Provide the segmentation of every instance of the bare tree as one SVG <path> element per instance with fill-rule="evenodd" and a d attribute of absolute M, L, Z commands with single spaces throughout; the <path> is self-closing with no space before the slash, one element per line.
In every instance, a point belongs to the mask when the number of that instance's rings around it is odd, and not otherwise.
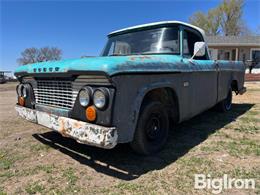
<path fill-rule="evenodd" d="M 17 59 L 18 63 L 22 65 L 33 63 L 37 62 L 37 60 L 39 56 L 39 50 L 37 48 L 31 47 L 33 48 L 28 48 L 24 50 L 21 54 L 22 57 Z"/>
<path fill-rule="evenodd" d="M 46 47 L 44 47 L 39 49 L 32 47 L 34 48 L 28 48 L 24 50 L 21 54 L 22 57 L 17 60 L 19 64 L 24 65 L 32 63 L 48 61 L 59 60 L 61 59 L 62 51 L 59 49 L 55 47 L 50 47 L 52 48 Z"/>

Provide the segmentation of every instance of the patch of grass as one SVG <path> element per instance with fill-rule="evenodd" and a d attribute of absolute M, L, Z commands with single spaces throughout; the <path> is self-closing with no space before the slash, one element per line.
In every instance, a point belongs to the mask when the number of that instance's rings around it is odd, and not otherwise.
<path fill-rule="evenodd" d="M 75 171 L 71 168 L 69 168 L 65 170 L 64 169 L 63 176 L 66 177 L 67 180 L 69 185 L 75 185 L 78 179 L 79 178 L 75 175 Z"/>
<path fill-rule="evenodd" d="M 9 157 L 11 156 L 8 156 L 6 152 L 2 151 L 0 151 L 0 171 L 1 169 L 5 170 L 9 169 L 13 166 L 14 160 Z"/>
<path fill-rule="evenodd" d="M 34 144 L 36 145 L 31 145 L 30 147 L 31 151 L 35 152 L 44 151 L 42 152 L 47 152 L 52 148 L 50 146 L 42 144 Z"/>
<path fill-rule="evenodd" d="M 243 132 L 248 133 L 255 133 L 260 130 L 259 128 L 260 128 L 259 126 L 254 123 L 243 123 L 245 124 L 240 124 L 239 126 L 234 128 L 235 131 Z"/>
<path fill-rule="evenodd" d="M 6 191 L 5 193 L 4 190 L 1 186 L 0 188 L 0 195 L 7 195 Z"/>
<path fill-rule="evenodd" d="M 28 176 L 37 174 L 41 171 L 43 171 L 48 174 L 53 173 L 54 168 L 55 170 L 55 165 L 53 164 L 49 165 L 39 165 L 35 167 L 26 169 L 20 171 L 17 175 L 22 176 Z"/>
<path fill-rule="evenodd" d="M 244 123 L 259 123 L 260 121 L 260 119 L 255 117 L 249 116 L 246 116 L 242 117 L 238 120 L 240 120 Z"/>
<path fill-rule="evenodd" d="M 115 186 L 115 188 L 117 188 L 124 191 L 125 190 L 132 192 L 137 191 L 138 191 L 142 188 L 144 187 L 138 184 L 132 183 L 128 183 L 122 182 Z"/>
<path fill-rule="evenodd" d="M 155 194 L 153 191 L 155 190 L 148 184 L 143 185 L 131 182 L 121 182 L 116 185 L 112 187 L 106 187 L 98 189 L 95 189 L 94 194 L 111 194 L 115 195 L 126 194 Z"/>
<path fill-rule="evenodd" d="M 20 161 L 26 158 L 26 155 L 19 153 L 10 150 L 6 151 L 8 150 L 1 150 L 0 148 L 0 173 L 4 170 L 8 170 L 12 168 L 16 162 Z"/>
<path fill-rule="evenodd" d="M 257 167 L 253 167 L 249 170 L 239 167 L 238 167 L 234 169 L 229 173 L 230 175 L 231 176 L 237 178 L 242 178 L 249 179 L 253 178 L 254 179 L 260 179 L 260 169 Z"/>
<path fill-rule="evenodd" d="M 238 157 L 242 156 L 253 155 L 259 156 L 260 154 L 260 144 L 259 144 L 255 141 L 247 139 L 240 139 L 242 140 L 234 141 L 217 141 L 215 147 L 213 144 L 214 149 L 220 148 L 218 149 L 221 150 L 227 150 L 227 151 L 230 155 Z"/>
<path fill-rule="evenodd" d="M 191 167 L 195 167 L 194 168 L 199 166 L 200 167 L 202 166 L 200 165 L 208 166 L 206 167 L 211 167 L 213 163 L 213 162 L 207 159 L 204 158 L 194 157 L 195 156 L 188 158 L 182 158 L 177 161 L 178 164 L 182 166 L 193 168 Z"/>
<path fill-rule="evenodd" d="M 49 165 L 39 165 L 35 168 L 42 171 L 43 171 L 47 173 L 52 173 L 55 168 L 55 165 L 53 164 Z"/>
<path fill-rule="evenodd" d="M 214 168 L 214 162 L 208 159 L 199 157 L 191 156 L 193 157 L 185 157 L 178 160 L 177 159 L 178 169 L 175 171 L 174 176 L 176 177 L 174 180 L 176 184 L 176 188 L 179 190 L 184 191 L 192 186 L 194 181 L 194 174 L 201 173 L 212 173 L 216 171 Z M 185 180 L 185 182 L 182 181 Z"/>
<path fill-rule="evenodd" d="M 6 171 L 5 171 L 1 173 L 0 174 L 0 182 L 3 182 L 9 179 L 14 176 L 15 176 L 15 173 L 12 171 L 8 170 Z"/>
<path fill-rule="evenodd" d="M 247 112 L 246 115 L 255 116 L 259 115 L 260 113 L 259 111 L 255 110 L 251 110 Z"/>
<path fill-rule="evenodd" d="M 202 146 L 201 145 L 200 150 L 206 152 L 215 152 L 223 150 L 222 149 L 216 145 L 214 145 L 210 144 L 212 145 L 208 145 Z"/>
<path fill-rule="evenodd" d="M 25 189 L 28 194 L 31 194 L 42 193 L 44 190 L 45 189 L 44 186 L 43 186 L 38 182 L 33 182 L 35 183 L 31 183 L 27 185 Z"/>

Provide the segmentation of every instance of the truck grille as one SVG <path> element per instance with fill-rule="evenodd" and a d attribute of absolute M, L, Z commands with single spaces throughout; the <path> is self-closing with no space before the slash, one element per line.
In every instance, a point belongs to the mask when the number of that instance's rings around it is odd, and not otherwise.
<path fill-rule="evenodd" d="M 77 91 L 73 91 L 72 85 L 72 81 L 52 80 L 37 80 L 37 87 L 33 89 L 35 94 L 36 100 L 36 104 L 40 104 L 45 105 L 58 107 L 67 109 L 71 109 L 73 106 L 77 96 Z"/>

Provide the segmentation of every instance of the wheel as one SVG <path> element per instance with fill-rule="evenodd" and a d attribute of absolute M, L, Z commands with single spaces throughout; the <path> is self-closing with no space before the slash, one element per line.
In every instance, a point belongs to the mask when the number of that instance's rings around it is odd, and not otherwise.
<path fill-rule="evenodd" d="M 226 112 L 230 110 L 231 110 L 232 106 L 232 89 L 230 88 L 227 95 L 226 99 L 222 100 L 221 102 L 217 104 L 217 110 L 221 112 Z"/>
<path fill-rule="evenodd" d="M 143 106 L 141 112 L 135 132 L 133 141 L 130 144 L 133 150 L 138 153 L 141 154 L 148 155 L 154 153 L 158 151 L 163 147 L 166 142 L 168 136 L 169 126 L 169 121 L 167 112 L 164 106 L 161 102 L 154 101 L 150 101 L 152 102 L 149 102 Z"/>

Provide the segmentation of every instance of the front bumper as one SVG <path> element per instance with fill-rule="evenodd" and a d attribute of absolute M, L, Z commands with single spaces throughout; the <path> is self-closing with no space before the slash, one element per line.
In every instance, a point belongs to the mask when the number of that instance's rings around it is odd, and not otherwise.
<path fill-rule="evenodd" d="M 16 105 L 15 108 L 18 114 L 19 115 L 27 120 L 44 126 L 54 130 L 66 137 L 70 137 L 74 139 L 78 142 L 107 149 L 113 148 L 117 144 L 118 136 L 117 131 L 115 127 L 105 127 L 81 121 L 76 120 L 69 118 L 59 116 L 45 112 L 43 112 Z"/>

